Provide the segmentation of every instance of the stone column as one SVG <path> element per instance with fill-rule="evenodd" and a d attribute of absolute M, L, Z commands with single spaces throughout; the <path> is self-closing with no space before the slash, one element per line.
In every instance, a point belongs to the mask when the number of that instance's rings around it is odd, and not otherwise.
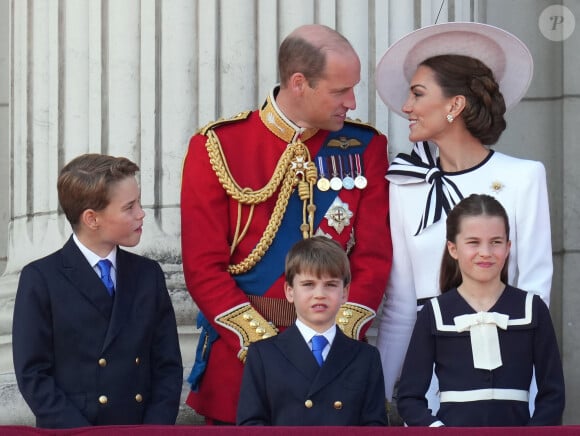
<path fill-rule="evenodd" d="M 9 160 L 8 131 L 9 109 L 10 109 L 9 100 L 9 33 L 10 29 L 9 10 L 9 0 L 0 0 L 0 110 L 0 182 L 0 198 L 3 200 L 0 204 L 0 275 L 4 272 L 7 256 L 7 229 L 9 218 L 9 208 L 7 204 L 2 204 L 8 199 L 9 187 L 8 179 L 9 181 L 8 164 Z"/>

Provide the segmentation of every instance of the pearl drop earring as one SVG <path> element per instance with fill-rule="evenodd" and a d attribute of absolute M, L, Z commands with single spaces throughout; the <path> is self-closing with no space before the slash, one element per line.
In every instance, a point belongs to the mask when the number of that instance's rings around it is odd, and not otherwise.
<path fill-rule="evenodd" d="M 454 120 L 454 119 L 453 115 L 449 114 L 447 114 L 446 118 L 448 122 L 449 123 L 451 124 Z"/>

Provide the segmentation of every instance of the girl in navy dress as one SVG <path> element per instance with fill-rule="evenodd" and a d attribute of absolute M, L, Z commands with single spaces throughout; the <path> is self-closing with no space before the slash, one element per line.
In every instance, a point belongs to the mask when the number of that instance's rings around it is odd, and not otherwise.
<path fill-rule="evenodd" d="M 440 286 L 445 292 L 427 303 L 418 315 L 404 364 L 400 381 L 398 406 L 400 414 L 409 426 L 499 426 L 560 425 L 565 402 L 563 371 L 557 343 L 548 308 L 540 297 L 507 284 L 507 264 L 510 248 L 508 216 L 500 203 L 493 196 L 473 194 L 463 200 L 449 213 L 446 224 L 447 247 L 443 255 L 440 273 Z M 440 408 L 435 417 L 428 408 L 425 394 L 431 381 L 433 366 L 439 381 Z M 530 416 L 528 404 L 530 382 L 534 367 L 538 389 L 533 415 Z"/>

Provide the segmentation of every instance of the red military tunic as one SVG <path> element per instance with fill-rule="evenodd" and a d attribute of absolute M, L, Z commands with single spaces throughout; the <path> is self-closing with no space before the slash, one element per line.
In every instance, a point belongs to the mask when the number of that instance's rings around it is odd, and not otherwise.
<path fill-rule="evenodd" d="M 239 354 L 244 345 L 241 334 L 218 320 L 249 304 L 248 289 L 239 289 L 227 266 L 243 261 L 261 239 L 275 210 L 279 191 L 250 208 L 230 197 L 224 188 L 224 179 L 233 180 L 241 188 L 257 191 L 268 184 L 283 153 L 301 131 L 280 113 L 271 94 L 261 110 L 242 114 L 231 120 L 216 123 L 192 136 L 184 163 L 181 198 L 183 266 L 186 284 L 193 299 L 219 336 L 213 344 L 206 369 L 197 392 L 190 392 L 186 403 L 203 416 L 234 423 L 243 367 Z M 333 206 L 339 213 L 322 220 L 315 233 L 323 233 L 338 241 L 349 253 L 353 280 L 348 301 L 373 314 L 354 331 L 359 338 L 363 337 L 381 301 L 391 266 L 391 241 L 388 225 L 388 187 L 384 176 L 388 164 L 386 137 L 373 130 L 369 142 L 361 156 L 362 170 L 368 182 L 365 189 L 341 189 Z M 330 132 L 310 129 L 301 133 L 301 140 L 307 146 L 315 165 L 317 155 Z M 285 256 L 279 256 L 280 275 L 263 295 L 285 303 L 283 265 Z M 221 147 L 225 164 L 216 170 L 210 161 L 206 143 L 213 132 Z M 281 238 L 293 231 L 300 233 L 301 221 L 279 232 Z M 356 122 L 354 131 L 369 131 L 370 127 Z M 231 254 L 231 247 L 237 233 L 243 236 Z M 346 147 L 358 141 L 340 137 Z M 316 214 L 325 214 L 326 210 L 316 210 Z M 314 204 L 318 192 L 314 186 Z M 249 218 L 249 226 L 243 232 Z M 238 216 L 241 209 L 241 221 Z"/>

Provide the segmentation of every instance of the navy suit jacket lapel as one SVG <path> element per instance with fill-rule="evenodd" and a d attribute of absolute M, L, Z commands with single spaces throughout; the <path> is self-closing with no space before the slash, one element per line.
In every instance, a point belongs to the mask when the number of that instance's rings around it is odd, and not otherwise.
<path fill-rule="evenodd" d="M 136 271 L 134 262 L 130 262 L 128 253 L 118 248 L 117 253 L 117 263 L 116 267 L 117 277 L 116 288 L 113 308 L 110 321 L 103 348 L 104 349 L 109 346 L 121 330 L 129 321 L 135 293 L 135 283 L 138 279 L 138 275 L 139 271 Z M 152 294 L 150 298 L 156 298 Z"/>
<path fill-rule="evenodd" d="M 311 396 L 329 384 L 335 381 L 340 373 L 348 366 L 356 356 L 355 343 L 349 340 L 345 334 L 337 327 L 336 334 L 328 355 L 321 369 L 312 384 L 308 395 Z"/>
<path fill-rule="evenodd" d="M 316 377 L 320 369 L 308 345 L 305 341 L 302 335 L 294 323 L 293 325 L 279 335 L 277 343 L 281 353 L 289 360 L 291 364 L 309 380 L 313 381 Z"/>
<path fill-rule="evenodd" d="M 98 276 L 79 249 L 73 240 L 72 235 L 62 249 L 63 263 L 63 269 L 64 273 L 68 278 L 76 291 L 77 291 L 85 298 L 90 301 L 95 308 L 102 314 L 105 319 L 109 319 L 112 301 L 104 285 Z"/>
<path fill-rule="evenodd" d="M 338 375 L 349 365 L 356 356 L 356 350 L 355 343 L 349 340 L 341 330 L 337 328 L 336 335 L 328 355 L 322 368 L 319 367 L 310 349 L 295 324 L 279 335 L 277 343 L 282 354 L 291 362 L 293 366 L 305 376 L 311 383 L 308 395 L 310 396 L 314 394 L 336 380 Z"/>

